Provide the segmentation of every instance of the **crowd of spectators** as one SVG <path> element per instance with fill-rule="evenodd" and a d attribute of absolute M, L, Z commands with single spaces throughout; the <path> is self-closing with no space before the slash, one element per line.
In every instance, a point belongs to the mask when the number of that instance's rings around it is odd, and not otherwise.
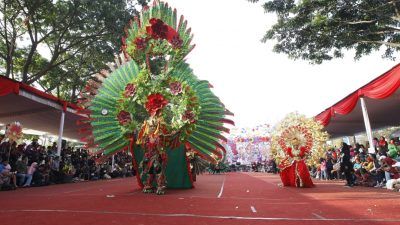
<path fill-rule="evenodd" d="M 278 169 L 275 160 L 271 159 L 266 159 L 268 160 L 265 160 L 257 162 L 252 162 L 250 165 L 242 164 L 239 162 L 233 163 L 229 165 L 229 171 L 232 172 L 261 172 L 274 173 L 274 174 L 278 172 Z"/>
<path fill-rule="evenodd" d="M 350 146 L 345 143 L 342 144 L 341 148 L 332 148 L 327 151 L 325 157 L 320 159 L 320 164 L 317 168 L 312 168 L 312 173 L 315 178 L 326 180 L 339 179 L 346 179 L 346 186 L 350 187 L 355 186 L 380 187 L 395 190 L 400 190 L 400 145 L 399 138 L 391 138 L 388 143 L 384 136 L 379 138 L 381 139 L 374 138 L 373 147 L 373 152 L 369 151 L 367 147 L 358 143 L 353 146 Z"/>
<path fill-rule="evenodd" d="M 120 152 L 114 155 L 114 168 L 111 159 L 98 163 L 96 155 L 91 155 L 87 150 L 80 148 L 63 147 L 60 157 L 57 153 L 57 144 L 55 143 L 51 146 L 40 146 L 36 138 L 28 145 L 24 143 L 18 145 L 5 140 L 4 136 L 0 136 L 0 190 L 15 189 L 19 187 L 42 186 L 46 185 L 90 180 L 109 179 L 119 177 L 135 176 L 135 172 L 132 166 L 132 156 L 125 152 Z M 392 138 L 387 142 L 383 136 L 380 139 L 374 138 L 373 146 L 374 152 L 370 153 L 368 147 L 357 143 L 353 146 L 349 146 L 344 142 L 340 148 L 331 148 L 326 151 L 325 157 L 321 158 L 318 166 L 310 168 L 313 178 L 325 180 L 345 179 L 348 187 L 356 186 L 379 187 L 400 190 L 400 143 L 399 138 Z M 277 168 L 273 159 L 259 164 L 254 163 L 250 166 L 243 168 L 238 165 L 230 165 L 229 171 L 248 171 L 277 173 Z"/>
<path fill-rule="evenodd" d="M 132 156 L 125 152 L 120 152 L 114 155 L 114 166 L 113 168 L 111 158 L 100 163 L 96 163 L 97 155 L 90 155 L 87 150 L 80 148 L 64 147 L 61 152 L 60 156 L 57 155 L 57 144 L 55 143 L 51 146 L 42 146 L 38 144 L 37 139 L 35 139 L 28 145 L 24 143 L 18 145 L 4 140 L 4 136 L 0 136 L 0 190 L 6 190 L 15 189 L 19 187 L 42 186 L 46 185 L 90 180 L 107 179 L 121 177 L 134 176 L 135 172 L 132 166 Z"/>

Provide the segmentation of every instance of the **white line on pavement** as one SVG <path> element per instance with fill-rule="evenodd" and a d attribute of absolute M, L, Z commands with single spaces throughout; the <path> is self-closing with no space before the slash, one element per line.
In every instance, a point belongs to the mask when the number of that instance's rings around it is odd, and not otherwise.
<path fill-rule="evenodd" d="M 274 221 L 341 221 L 364 222 L 400 222 L 400 219 L 388 219 L 378 218 L 374 219 L 362 218 L 309 218 L 299 218 L 277 217 L 253 217 L 231 216 L 205 215 L 195 214 L 173 214 L 151 213 L 129 212 L 106 211 L 102 210 L 101 211 L 87 210 L 68 210 L 46 209 L 18 209 L 20 210 L 12 209 L 6 210 L 0 210 L 0 213 L 22 213 L 27 212 L 40 213 L 38 212 L 46 213 L 50 212 L 59 213 L 78 213 L 101 214 L 129 215 L 134 216 L 147 216 L 170 217 L 186 217 L 201 218 L 220 219 L 224 219 L 249 220 Z"/>
<path fill-rule="evenodd" d="M 318 214 L 314 213 L 311 214 L 314 215 L 316 218 L 324 220 L 325 218 L 326 220 L 326 218 Z"/>
<path fill-rule="evenodd" d="M 217 198 L 221 198 L 224 188 L 224 185 L 226 177 L 225 175 L 220 191 L 217 197 Z"/>

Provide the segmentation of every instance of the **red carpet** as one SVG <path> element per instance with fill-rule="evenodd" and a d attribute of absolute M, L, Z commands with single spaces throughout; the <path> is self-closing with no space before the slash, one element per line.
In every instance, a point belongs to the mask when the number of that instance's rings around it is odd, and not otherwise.
<path fill-rule="evenodd" d="M 169 190 L 165 196 L 158 196 L 151 194 L 142 194 L 138 188 L 135 178 L 57 185 L 36 188 L 20 189 L 16 191 L 0 192 L 0 223 L 9 225 L 18 224 L 62 225 L 85 224 L 194 224 L 220 224 L 224 225 L 241 224 L 325 224 L 400 224 L 400 194 L 383 189 L 358 187 L 352 188 L 343 188 L 343 183 L 330 181 L 317 182 L 317 188 L 307 189 L 283 188 L 278 186 L 279 179 L 277 175 L 262 173 L 232 173 L 225 175 L 201 175 L 196 183 L 196 188 L 188 190 Z"/>

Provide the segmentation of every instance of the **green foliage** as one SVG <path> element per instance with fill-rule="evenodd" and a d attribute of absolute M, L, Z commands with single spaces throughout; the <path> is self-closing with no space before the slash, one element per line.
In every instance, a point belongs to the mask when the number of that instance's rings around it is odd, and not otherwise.
<path fill-rule="evenodd" d="M 91 115 L 93 130 L 94 144 L 107 155 L 119 150 L 129 142 L 129 138 L 137 136 L 140 143 L 142 138 L 138 133 L 145 135 L 162 130 L 166 139 L 162 147 L 165 150 L 180 143 L 189 143 L 200 154 L 210 160 L 214 160 L 213 155 L 222 157 L 223 153 L 218 148 L 220 139 L 223 139 L 221 132 L 228 130 L 223 127 L 224 119 L 227 112 L 218 98 L 212 93 L 209 83 L 198 79 L 184 59 L 194 46 L 190 44 L 192 36 L 182 16 L 178 23 L 176 11 L 164 4 L 157 1 L 150 9 L 144 11 L 129 25 L 123 45 L 124 53 L 130 56 L 133 60 L 127 62 L 120 66 L 110 73 L 99 88 L 89 107 Z M 146 104 L 152 97 L 154 101 Z M 150 130 L 148 126 L 154 126 Z"/>
<path fill-rule="evenodd" d="M 272 13 L 276 14 L 278 20 L 266 33 L 262 41 L 273 40 L 277 42 L 274 47 L 275 52 L 287 54 L 291 58 L 308 60 L 313 63 L 321 63 L 326 60 L 343 57 L 344 50 L 354 49 L 356 59 L 378 50 L 383 46 L 387 49 L 382 57 L 394 59 L 394 53 L 400 49 L 400 28 L 399 24 L 400 20 L 400 1 L 364 0 L 357 1 L 329 0 L 265 0 L 262 5 L 266 13 Z M 259 2 L 259 0 L 248 0 L 251 2 Z"/>
<path fill-rule="evenodd" d="M 198 102 L 194 101 L 195 95 L 194 91 L 191 88 L 185 81 L 172 77 L 164 73 L 160 74 L 153 78 L 152 78 L 148 69 L 142 69 L 139 73 L 137 77 L 133 79 L 130 83 L 134 85 L 136 89 L 136 91 L 134 95 L 128 98 L 124 96 L 125 91 L 123 89 L 120 93 L 120 103 L 116 112 L 126 111 L 131 114 L 132 120 L 127 126 L 121 126 L 121 128 L 126 134 L 139 133 L 143 121 L 147 120 L 148 114 L 145 108 L 145 105 L 148 100 L 148 96 L 152 94 L 160 94 L 168 100 L 168 104 L 162 111 L 162 116 L 165 122 L 166 128 L 169 132 L 167 133 L 175 133 L 179 131 L 183 134 L 189 133 L 193 128 L 194 124 L 191 122 L 182 118 L 187 110 L 192 111 L 196 116 L 200 108 L 199 107 Z M 176 82 L 181 84 L 182 90 L 181 92 L 175 95 L 170 91 L 170 84 Z"/>
<path fill-rule="evenodd" d="M 142 11 L 140 15 L 131 23 L 126 32 L 126 53 L 130 55 L 139 65 L 143 65 L 146 59 L 146 55 L 161 56 L 168 56 L 168 66 L 172 67 L 182 61 L 184 58 L 194 47 L 191 43 L 193 36 L 190 29 L 187 28 L 187 23 L 181 16 L 179 23 L 178 23 L 176 11 L 163 2 L 153 7 L 148 10 Z M 151 25 L 149 21 L 153 18 L 156 18 L 161 20 L 177 32 L 182 42 L 181 46 L 177 47 L 172 46 L 166 39 L 152 39 L 150 35 L 146 31 L 146 27 Z M 135 42 L 138 39 L 146 40 L 145 49 L 137 49 Z"/>
<path fill-rule="evenodd" d="M 148 0 L 117 0 L 113 1 L 103 0 L 94 1 L 90 0 L 2 0 L 0 6 L 0 74 L 30 84 L 37 83 L 47 92 L 51 92 L 68 100 L 75 100 L 77 94 L 89 78 L 100 69 L 106 67 L 105 63 L 113 60 L 114 54 L 119 53 L 125 24 L 137 13 L 135 6 L 140 5 L 147 5 Z"/>

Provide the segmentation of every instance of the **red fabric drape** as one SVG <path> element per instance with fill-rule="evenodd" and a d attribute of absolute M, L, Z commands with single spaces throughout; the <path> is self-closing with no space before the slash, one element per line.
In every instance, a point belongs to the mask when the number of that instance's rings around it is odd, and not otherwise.
<path fill-rule="evenodd" d="M 19 94 L 19 83 L 13 81 L 4 77 L 1 77 L 0 75 L 0 96 L 4 96 L 12 93 L 17 94 Z"/>
<path fill-rule="evenodd" d="M 356 105 L 358 101 L 359 97 L 357 93 L 353 93 L 355 94 L 352 94 L 341 101 L 333 106 L 332 107 L 331 111 L 334 111 L 331 113 L 337 113 L 343 115 L 350 113 L 354 108 Z"/>
<path fill-rule="evenodd" d="M 19 90 L 21 89 L 26 91 L 30 93 L 41 97 L 55 102 L 62 106 L 63 110 L 66 111 L 67 107 L 69 107 L 76 110 L 81 109 L 76 105 L 60 99 L 52 95 L 39 90 L 26 84 L 18 82 L 0 75 L 0 96 L 4 96 L 12 93 L 17 94 L 19 94 Z"/>
<path fill-rule="evenodd" d="M 326 110 L 315 117 L 315 120 L 320 122 L 323 126 L 327 126 L 329 123 L 332 116 L 330 108 L 329 110 Z"/>
<path fill-rule="evenodd" d="M 345 98 L 316 116 L 315 115 L 315 119 L 321 123 L 322 125 L 327 126 L 332 118 L 336 113 L 343 115 L 349 114 L 355 107 L 360 97 L 367 97 L 373 99 L 383 99 L 388 97 L 395 93 L 400 86 L 400 63 L 385 73 L 354 92 Z"/>
<path fill-rule="evenodd" d="M 392 95 L 400 86 L 400 65 L 398 65 L 398 66 L 389 71 L 382 76 L 369 83 L 369 84 L 360 89 L 359 94 L 374 99 L 383 99 L 388 97 Z"/>

